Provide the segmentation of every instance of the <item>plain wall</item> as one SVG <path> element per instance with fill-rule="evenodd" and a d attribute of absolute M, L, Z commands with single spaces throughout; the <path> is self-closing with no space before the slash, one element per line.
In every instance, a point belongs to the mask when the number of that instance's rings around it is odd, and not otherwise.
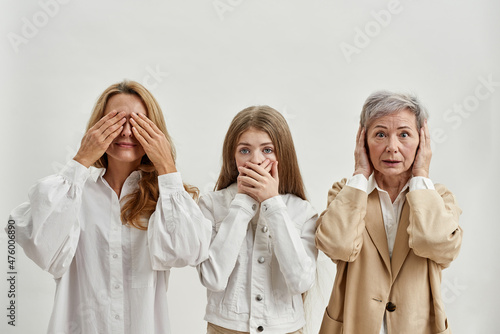
<path fill-rule="evenodd" d="M 185 1 L 96 1 L 58 0 L 24 1 L 2 0 L 0 4 L 0 35 L 1 181 L 0 216 L 4 218 L 0 235 L 0 333 L 45 333 L 51 312 L 55 287 L 51 275 L 41 270 L 17 247 L 16 327 L 7 326 L 7 238 L 4 229 L 11 209 L 26 200 L 29 187 L 41 178 L 54 173 L 76 153 L 94 102 L 100 93 L 111 84 L 126 78 L 146 84 L 160 103 L 178 152 L 178 166 L 184 181 L 197 186 L 204 192 L 212 190 L 219 171 L 223 137 L 233 116 L 248 105 L 267 104 L 284 113 L 292 130 L 301 168 L 311 203 L 320 212 L 325 209 L 327 192 L 332 183 L 353 173 L 353 150 L 361 106 L 370 93 L 379 89 L 415 92 L 429 109 L 433 154 L 430 177 L 436 183 L 444 183 L 454 192 L 463 210 L 461 225 L 465 231 L 461 254 L 443 274 L 442 290 L 451 327 L 454 334 L 497 333 L 500 326 L 498 278 L 500 274 L 498 236 L 500 232 L 499 218 L 495 208 L 499 203 L 500 121 L 500 19 L 500 2 L 491 0 L 467 1 L 366 1 L 227 0 Z M 203 319 L 206 297 L 194 268 L 172 269 L 168 294 L 173 333 L 204 333 L 206 324 Z M 320 321 L 324 304 L 314 316 Z M 334 267 L 329 261 L 322 259 L 322 265 Z"/>

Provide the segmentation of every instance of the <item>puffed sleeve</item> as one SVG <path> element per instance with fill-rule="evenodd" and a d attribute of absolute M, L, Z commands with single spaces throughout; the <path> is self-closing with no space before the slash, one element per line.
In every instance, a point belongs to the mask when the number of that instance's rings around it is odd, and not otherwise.
<path fill-rule="evenodd" d="M 367 201 L 367 192 L 350 186 L 346 186 L 347 178 L 341 181 L 334 184 L 328 193 L 328 204 L 327 208 L 320 216 L 317 222 L 316 239 L 316 246 L 334 261 L 353 262 L 357 257 L 361 250 L 363 242 L 363 232 L 365 229 L 365 223 L 364 219 L 366 215 Z"/>
<path fill-rule="evenodd" d="M 275 255 L 278 261 L 280 270 L 284 277 L 288 288 L 292 294 L 300 294 L 305 292 L 311 288 L 315 281 L 317 252 L 314 239 L 316 224 L 318 216 L 310 203 L 297 197 L 290 195 L 287 203 L 285 204 L 281 196 L 276 196 L 262 202 L 261 209 L 261 216 L 267 223 L 269 227 L 271 239 Z"/>
<path fill-rule="evenodd" d="M 167 270 L 172 267 L 195 266 L 207 258 L 210 239 L 211 226 L 209 221 L 204 217 L 196 203 L 184 189 L 180 173 L 171 173 L 158 176 L 159 190 L 159 196 L 155 212 L 151 215 L 148 225 L 148 241 L 153 270 Z"/>
<path fill-rule="evenodd" d="M 409 225 L 407 231 L 409 235 L 409 247 L 412 248 L 416 255 L 430 259 L 443 267 L 448 267 L 453 260 L 457 257 L 461 246 L 463 232 L 458 223 L 461 210 L 458 205 L 454 196 L 444 185 L 436 184 L 435 189 L 422 189 L 411 191 L 406 196 L 410 208 L 409 221 Z"/>
<path fill-rule="evenodd" d="M 228 213 L 221 222 L 217 222 L 215 215 L 215 209 L 223 204 L 218 202 L 219 198 L 213 198 L 212 193 L 201 197 L 199 204 L 202 211 L 208 219 L 212 221 L 212 240 L 209 251 L 208 259 L 200 264 L 197 268 L 199 272 L 201 283 L 208 289 L 212 291 L 221 291 L 225 290 L 230 276 L 236 265 L 239 253 L 246 236 L 249 222 L 255 215 L 259 203 L 246 194 L 236 194 L 229 207 Z"/>
<path fill-rule="evenodd" d="M 78 218 L 82 201 L 82 190 L 85 182 L 90 174 L 88 168 L 71 159 L 58 174 L 47 177 L 39 181 L 29 191 L 29 200 L 14 209 L 11 213 L 9 219 L 14 222 L 16 241 L 24 250 L 27 256 L 43 269 L 49 272 L 56 278 L 61 277 L 68 269 L 75 254 L 80 234 L 80 225 Z"/>

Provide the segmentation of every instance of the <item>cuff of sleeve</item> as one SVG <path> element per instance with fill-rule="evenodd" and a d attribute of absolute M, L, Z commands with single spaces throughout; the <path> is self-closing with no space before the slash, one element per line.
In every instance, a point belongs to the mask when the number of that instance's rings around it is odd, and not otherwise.
<path fill-rule="evenodd" d="M 351 177 L 346 184 L 346 186 L 348 186 L 367 192 L 368 186 L 368 181 L 364 175 L 362 174 L 356 174 Z"/>
<path fill-rule="evenodd" d="M 423 177 L 419 176 L 415 176 L 410 179 L 409 187 L 409 191 L 419 190 L 424 189 L 430 189 L 434 190 L 435 188 L 433 182 L 428 178 Z"/>
<path fill-rule="evenodd" d="M 278 195 L 270 198 L 262 202 L 261 207 L 261 214 L 266 215 L 266 214 L 270 214 L 275 211 L 285 208 L 286 210 L 286 205 L 283 200 L 281 196 Z"/>
<path fill-rule="evenodd" d="M 231 204 L 232 205 L 236 205 L 242 208 L 253 215 L 254 216 L 256 213 L 259 207 L 259 203 L 251 197 L 249 195 L 238 193 L 233 200 Z"/>
<path fill-rule="evenodd" d="M 180 172 L 173 172 L 175 173 L 171 173 L 160 175 L 158 177 L 158 182 L 160 190 L 165 194 L 167 194 L 177 192 L 180 190 L 184 190 L 184 188 Z"/>
<path fill-rule="evenodd" d="M 87 179 L 90 175 L 90 169 L 84 166 L 78 162 L 74 160 L 69 160 L 66 164 L 58 174 L 75 184 L 83 185 Z"/>

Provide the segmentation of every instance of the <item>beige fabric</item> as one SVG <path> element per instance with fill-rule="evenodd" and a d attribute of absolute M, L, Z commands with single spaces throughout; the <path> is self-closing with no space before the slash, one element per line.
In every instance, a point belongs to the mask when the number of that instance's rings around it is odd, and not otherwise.
<path fill-rule="evenodd" d="M 227 329 L 213 324 L 212 323 L 208 323 L 207 328 L 207 334 L 249 334 L 248 332 L 244 332 Z M 294 332 L 288 334 L 303 334 L 303 333 L 302 329 L 301 329 Z"/>
<path fill-rule="evenodd" d="M 325 312 L 320 334 L 379 334 L 387 302 L 396 303 L 396 311 L 386 313 L 388 333 L 435 334 L 450 333 L 441 296 L 441 270 L 449 265 L 458 255 L 462 238 L 462 231 L 458 224 L 458 218 L 461 212 L 452 193 L 441 185 L 435 185 L 436 190 L 429 189 L 412 191 L 407 194 L 398 228 L 392 259 L 390 259 L 378 194 L 375 190 L 368 196 L 366 192 L 345 185 L 345 179 L 341 182 L 335 183 L 329 192 L 327 208 L 317 221 L 316 245 L 337 264 L 337 272 L 330 301 Z"/>

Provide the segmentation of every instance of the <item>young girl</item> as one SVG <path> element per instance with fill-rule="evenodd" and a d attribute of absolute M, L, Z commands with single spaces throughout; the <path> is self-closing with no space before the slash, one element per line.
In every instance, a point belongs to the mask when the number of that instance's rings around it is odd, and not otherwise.
<path fill-rule="evenodd" d="M 258 106 L 245 109 L 235 116 L 225 137 L 223 151 L 223 163 L 215 191 L 202 197 L 199 204 L 203 213 L 212 223 L 212 238 L 208 259 L 198 266 L 202 284 L 208 289 L 208 302 L 205 319 L 208 323 L 208 333 L 301 333 L 305 322 L 302 296 L 315 282 L 317 252 L 314 241 L 315 226 L 317 214 L 306 198 L 290 131 L 284 117 L 277 111 L 267 106 Z"/>
<path fill-rule="evenodd" d="M 169 321 L 167 312 L 166 291 L 170 268 L 197 264 L 206 259 L 210 238 L 210 222 L 205 218 L 192 198 L 195 189 L 184 186 L 175 165 L 175 155 L 160 107 L 150 92 L 137 82 L 125 81 L 111 86 L 102 93 L 95 106 L 79 150 L 74 158 L 58 174 L 41 179 L 29 192 L 29 200 L 12 211 L 9 223 L 15 223 L 17 241 L 36 264 L 53 275 L 57 285 L 53 311 L 47 333 L 69 333 L 92 334 L 100 333 L 159 334 L 169 333 Z"/>

